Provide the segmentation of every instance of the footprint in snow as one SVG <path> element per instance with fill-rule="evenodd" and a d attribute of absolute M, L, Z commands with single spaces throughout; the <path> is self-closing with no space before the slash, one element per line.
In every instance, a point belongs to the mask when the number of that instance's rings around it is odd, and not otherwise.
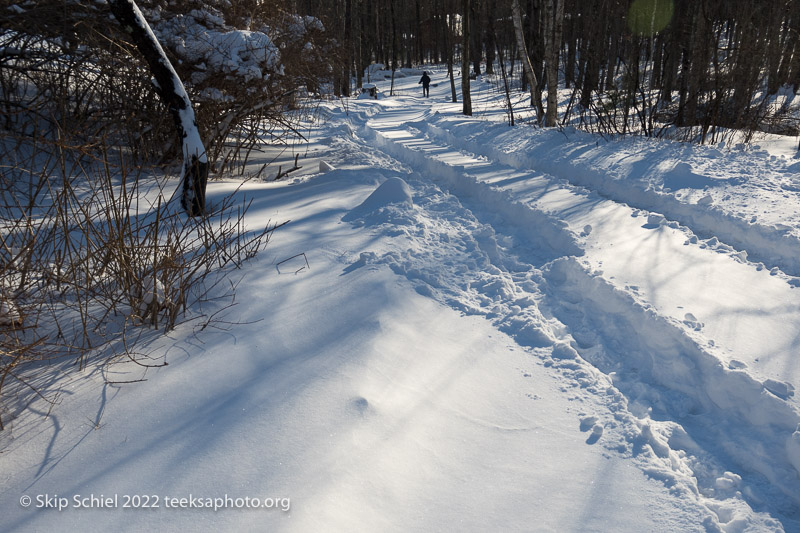
<path fill-rule="evenodd" d="M 741 361 L 735 360 L 731 360 L 728 364 L 728 368 L 732 370 L 739 370 L 747 368 L 747 364 Z"/>
<path fill-rule="evenodd" d="M 364 266 L 376 262 L 377 260 L 377 255 L 373 252 L 362 252 L 358 260 L 350 265 L 344 268 L 341 275 L 344 275 Z"/>
<path fill-rule="evenodd" d="M 596 443 L 602 436 L 604 429 L 602 425 L 598 423 L 598 418 L 595 416 L 588 416 L 581 419 L 580 430 L 583 432 L 591 430 L 590 434 L 586 441 L 587 444 L 592 445 Z"/>
<path fill-rule="evenodd" d="M 585 432 L 592 428 L 598 421 L 598 417 L 594 416 L 589 416 L 581 419 L 580 424 L 580 431 Z"/>
<path fill-rule="evenodd" d="M 765 380 L 763 383 L 763 387 L 768 391 L 780 398 L 786 400 L 794 396 L 795 392 L 794 386 L 788 382 L 781 382 L 770 378 Z"/>
<path fill-rule="evenodd" d="M 691 313 L 686 313 L 684 317 L 683 323 L 688 326 L 692 329 L 696 331 L 700 331 L 704 327 L 704 323 L 699 322 L 695 316 Z"/>
<path fill-rule="evenodd" d="M 367 399 L 359 396 L 353 398 L 348 402 L 348 406 L 351 411 L 353 411 L 359 415 L 364 416 L 370 411 L 370 405 Z"/>

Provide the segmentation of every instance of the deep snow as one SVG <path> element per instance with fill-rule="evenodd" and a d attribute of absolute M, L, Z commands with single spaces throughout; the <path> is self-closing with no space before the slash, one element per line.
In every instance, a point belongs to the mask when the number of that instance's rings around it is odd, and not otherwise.
<path fill-rule="evenodd" d="M 145 371 L 134 365 L 115 364 L 51 382 L 63 400 L 45 417 L 47 407 L 35 402 L 0 435 L 0 530 L 149 530 L 153 529 L 339 531 L 517 530 L 521 531 L 800 531 L 800 405 L 794 389 L 800 382 L 799 237 L 800 175 L 792 154 L 776 148 L 708 147 L 638 139 L 607 139 L 574 131 L 503 126 L 502 96 L 481 79 L 473 82 L 476 117 L 461 117 L 443 72 L 434 71 L 430 99 L 422 98 L 416 70 L 394 80 L 398 95 L 387 97 L 389 82 L 371 71 L 384 98 L 324 103 L 309 146 L 297 146 L 303 167 L 287 181 L 209 184 L 209 202 L 231 192 L 253 199 L 247 222 L 253 227 L 288 219 L 264 253 L 246 267 L 233 306 L 218 327 L 196 332 L 189 323 L 143 347 L 170 366 Z M 271 509 L 167 509 L 165 498 L 270 497 Z M 93 495 L 156 495 L 159 509 L 76 509 L 72 497 Z M 68 509 L 37 508 L 37 496 L 67 497 Z M 148 381 L 124 385 L 105 383 L 143 378 Z M 31 508 L 18 503 L 24 494 L 33 498 Z"/>

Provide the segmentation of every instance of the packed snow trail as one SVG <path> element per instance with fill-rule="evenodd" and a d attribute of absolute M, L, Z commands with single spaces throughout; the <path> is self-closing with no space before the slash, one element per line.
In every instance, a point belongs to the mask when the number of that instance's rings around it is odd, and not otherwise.
<path fill-rule="evenodd" d="M 717 355 L 733 367 L 740 367 L 743 362 L 779 397 L 789 398 L 800 373 L 800 363 L 795 355 L 800 348 L 800 302 L 792 288 L 800 286 L 800 280 L 779 271 L 797 272 L 794 262 L 800 258 L 800 245 L 795 245 L 795 237 L 775 228 L 749 223 L 742 230 L 742 220 L 704 205 L 682 203 L 667 195 L 648 190 L 649 197 L 628 182 L 594 178 L 579 180 L 573 177 L 595 173 L 575 164 L 557 174 L 561 178 L 595 187 L 588 195 L 580 193 L 570 201 L 556 194 L 549 194 L 542 188 L 551 186 L 555 177 L 532 172 L 519 165 L 520 159 L 539 168 L 555 169 L 551 160 L 489 150 L 474 142 L 466 142 L 441 127 L 418 124 L 427 131 L 435 131 L 436 138 L 460 147 L 497 155 L 500 161 L 513 163 L 520 171 L 519 182 L 507 183 L 486 171 L 474 173 L 485 183 L 495 184 L 514 193 L 515 199 L 536 198 L 536 206 L 568 222 L 571 228 L 584 238 L 586 248 L 597 250 L 596 254 L 586 254 L 591 267 L 602 271 L 618 286 L 644 293 L 644 300 L 656 307 L 659 312 L 683 323 L 697 333 L 697 337 L 722 349 Z M 755 248 L 779 265 L 772 268 L 748 261 Z M 634 239 L 630 236 L 641 230 L 637 226 L 652 230 L 647 239 L 659 242 L 656 246 L 640 247 L 644 238 Z M 634 201 L 634 209 L 612 200 L 621 198 Z M 592 223 L 590 211 L 605 211 Z M 545 179 L 527 179 L 525 173 L 541 175 Z M 706 240 L 700 239 L 694 232 L 711 234 Z M 763 238 L 764 232 L 779 235 L 770 239 Z M 664 213 L 678 214 L 671 221 Z M 643 208 L 655 208 L 659 212 L 647 212 Z M 690 224 L 682 228 L 675 220 Z M 731 242 L 744 247 L 732 248 Z M 791 259 L 782 262 L 782 254 Z M 611 202 L 603 197 L 610 194 Z M 716 255 L 707 253 L 710 248 Z"/>
<path fill-rule="evenodd" d="M 563 256 L 581 256 L 581 265 L 573 259 L 560 259 L 545 268 L 543 285 L 553 298 L 545 298 L 545 304 L 567 327 L 582 356 L 612 377 L 637 413 L 679 420 L 677 434 L 687 434 L 687 446 L 680 437 L 669 441 L 677 448 L 664 454 L 694 452 L 692 435 L 732 469 L 744 470 L 757 485 L 759 473 L 784 495 L 770 494 L 779 512 L 793 514 L 800 493 L 794 456 L 797 439 L 793 433 L 800 419 L 793 396 L 793 369 L 758 366 L 759 358 L 748 359 L 749 343 L 740 348 L 736 337 L 721 346 L 701 334 L 702 324 L 679 304 L 672 314 L 662 312 L 676 302 L 690 302 L 708 312 L 725 331 L 725 304 L 750 305 L 755 318 L 743 325 L 750 331 L 778 335 L 783 362 L 790 361 L 796 330 L 783 337 L 773 320 L 760 324 L 757 316 L 763 312 L 761 297 L 776 299 L 788 325 L 798 325 L 798 307 L 789 295 L 793 286 L 726 249 L 699 242 L 687 229 L 666 221 L 663 216 L 644 213 L 576 188 L 545 174 L 520 172 L 459 150 L 435 142 L 402 118 L 406 111 L 388 108 L 367 122 L 363 132 L 369 140 L 423 175 L 432 177 L 458 196 L 470 198 L 472 209 L 493 211 L 512 239 L 536 227 L 536 264 L 542 264 L 541 252 L 560 241 Z M 762 376 L 763 383 L 741 369 L 749 366 L 740 359 L 748 360 Z M 531 327 L 528 322 L 512 320 L 519 328 L 504 328 L 513 335 Z M 731 282 L 752 290 L 737 300 Z M 708 302 L 698 299 L 698 284 L 714 295 Z M 727 483 L 708 478 L 701 490 Z M 750 489 L 750 501 L 757 505 L 763 498 Z M 514 337 L 523 344 L 530 331 Z M 728 350 L 727 366 L 719 363 Z M 434 287 L 441 283 L 421 276 Z M 411 278 L 422 277 L 411 269 Z M 696 273 L 698 264 L 706 276 Z M 534 334 L 534 345 L 542 341 Z M 602 266 L 605 272 L 591 272 Z"/>
<path fill-rule="evenodd" d="M 394 155 L 447 180 L 449 186 L 485 197 L 487 205 L 510 215 L 521 231 L 532 225 L 550 244 L 561 243 L 561 255 L 579 255 L 591 271 L 602 271 L 605 279 L 684 328 L 689 334 L 732 368 L 748 368 L 773 394 L 798 404 L 792 393 L 795 382 L 800 383 L 800 363 L 795 355 L 800 348 L 800 305 L 792 281 L 746 261 L 746 256 L 719 243 L 718 239 L 700 240 L 689 230 L 657 213 L 650 213 L 607 199 L 543 173 L 516 170 L 457 148 L 441 144 L 425 136 L 414 124 L 397 126 L 391 118 L 392 110 L 388 110 L 369 122 L 369 128 L 377 133 L 376 142 Z M 551 231 L 560 225 L 567 231 Z"/>
<path fill-rule="evenodd" d="M 623 144 L 610 143 L 571 128 L 562 133 L 551 131 L 526 143 L 503 126 L 489 125 L 476 130 L 469 119 L 439 116 L 436 123 L 417 123 L 426 134 L 521 170 L 536 169 L 594 191 L 600 195 L 639 209 L 656 211 L 685 226 L 704 238 L 716 238 L 742 252 L 750 261 L 763 262 L 768 269 L 776 268 L 793 276 L 800 276 L 800 229 L 788 225 L 796 215 L 779 204 L 790 205 L 800 199 L 800 177 L 791 178 L 800 164 L 781 166 L 765 152 L 724 154 L 715 148 L 691 145 L 699 154 L 691 158 L 693 166 L 680 160 L 693 154 L 679 143 L 673 143 L 675 147 L 658 151 L 659 142 L 634 138 Z M 759 173 L 761 181 L 751 185 L 747 182 Z M 771 209 L 758 211 L 755 207 L 767 205 Z M 682 189 L 688 191 L 679 195 L 674 192 Z M 725 202 L 733 202 L 729 211 Z"/>

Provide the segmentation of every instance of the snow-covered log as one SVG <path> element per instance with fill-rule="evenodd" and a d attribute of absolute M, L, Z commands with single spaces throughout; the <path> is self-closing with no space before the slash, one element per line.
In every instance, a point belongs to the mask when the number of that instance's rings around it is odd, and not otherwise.
<path fill-rule="evenodd" d="M 208 174 L 208 162 L 206 152 L 198 130 L 192 105 L 184 86 L 167 57 L 161 45 L 134 0 L 108 0 L 111 11 L 123 28 L 131 37 L 149 66 L 154 78 L 156 90 L 169 109 L 181 137 L 184 160 L 182 174 L 182 190 L 181 204 L 190 216 L 202 215 L 205 208 L 205 193 Z"/>

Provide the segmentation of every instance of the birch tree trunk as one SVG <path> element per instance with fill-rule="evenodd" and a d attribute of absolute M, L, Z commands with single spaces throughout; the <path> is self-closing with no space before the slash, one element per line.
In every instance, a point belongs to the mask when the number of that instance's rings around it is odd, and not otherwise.
<path fill-rule="evenodd" d="M 205 212 L 205 197 L 208 174 L 208 164 L 206 151 L 200 136 L 191 102 L 183 84 L 175 71 L 161 46 L 134 0 L 109 0 L 109 7 L 123 28 L 130 36 L 147 63 L 155 80 L 156 91 L 167 106 L 172 116 L 181 139 L 184 160 L 182 171 L 182 186 L 181 205 L 191 217 L 201 215 Z"/>
<path fill-rule="evenodd" d="M 454 78 L 454 62 L 453 58 L 454 54 L 453 34 L 454 34 L 453 26 L 454 22 L 454 17 L 450 17 L 450 22 L 444 16 L 441 18 L 444 34 L 444 39 L 446 54 L 446 58 L 451 90 L 451 98 L 453 103 L 457 103 L 457 95 L 456 86 Z"/>
<path fill-rule="evenodd" d="M 557 126 L 558 84 L 558 70 L 563 29 L 564 7 L 564 0 L 559 0 L 554 7 L 554 0 L 546 0 L 545 9 L 545 60 L 546 64 L 548 93 L 545 126 L 552 127 Z"/>
<path fill-rule="evenodd" d="M 536 108 L 537 114 L 537 121 L 541 124 L 544 114 L 541 96 L 541 90 L 532 67 L 525 41 L 520 5 L 518 0 L 512 0 L 512 17 L 518 49 L 522 60 L 523 68 L 531 93 L 531 106 Z"/>

